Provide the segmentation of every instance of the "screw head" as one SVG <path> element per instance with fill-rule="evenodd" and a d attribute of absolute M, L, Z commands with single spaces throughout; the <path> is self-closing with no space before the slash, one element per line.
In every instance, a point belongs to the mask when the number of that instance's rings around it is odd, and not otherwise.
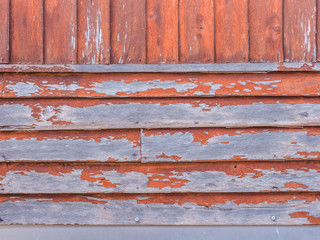
<path fill-rule="evenodd" d="M 276 216 L 271 216 L 271 220 L 274 221 L 276 220 Z"/>
<path fill-rule="evenodd" d="M 135 217 L 135 222 L 139 222 L 140 220 L 140 218 L 139 217 Z"/>

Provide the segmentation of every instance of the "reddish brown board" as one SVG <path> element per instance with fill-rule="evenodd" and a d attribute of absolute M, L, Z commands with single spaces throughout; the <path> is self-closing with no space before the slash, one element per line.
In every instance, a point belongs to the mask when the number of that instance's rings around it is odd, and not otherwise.
<path fill-rule="evenodd" d="M 317 31 L 317 61 L 320 61 L 320 23 L 319 25 L 320 17 L 320 0 L 317 0 L 317 25 L 316 23 Z"/>
<path fill-rule="evenodd" d="M 178 0 L 148 0 L 147 5 L 147 63 L 153 64 L 156 63 L 178 63 Z"/>
<path fill-rule="evenodd" d="M 179 3 L 179 63 L 207 63 L 214 62 L 214 0 L 180 0 Z"/>
<path fill-rule="evenodd" d="M 249 55 L 248 28 L 248 0 L 215 0 L 215 44 L 216 62 L 248 62 Z"/>
<path fill-rule="evenodd" d="M 4 0 L 0 1 L 0 48 L 0 63 L 9 63 L 9 0 Z"/>
<path fill-rule="evenodd" d="M 73 64 L 77 63 L 77 0 L 51 0 L 44 2 L 45 35 L 45 63 L 48 64 Z"/>
<path fill-rule="evenodd" d="M 249 2 L 249 12 L 250 54 L 250 62 L 283 62 L 283 42 L 282 35 L 283 37 L 282 24 L 282 0 L 254 0 Z"/>
<path fill-rule="evenodd" d="M 320 73 L 297 73 L 241 74 L 165 74 L 148 73 L 134 74 L 123 73 L 119 74 L 78 74 L 72 73 L 67 75 L 63 74 L 44 74 L 4 74 L 3 78 L 3 82 L 4 97 L 8 98 L 67 97 L 89 97 L 93 98 L 102 97 L 167 97 L 200 96 L 320 96 Z"/>
<path fill-rule="evenodd" d="M 146 63 L 146 0 L 111 0 L 111 63 L 116 64 L 142 63 Z"/>
<path fill-rule="evenodd" d="M 79 0 L 78 3 L 78 61 L 79 64 L 108 64 L 110 60 L 110 40 L 109 36 L 110 30 L 110 17 L 109 0 Z"/>
<path fill-rule="evenodd" d="M 20 63 L 43 64 L 43 0 L 11 0 L 10 32 L 10 63 Z"/>
<path fill-rule="evenodd" d="M 284 56 L 285 61 L 290 62 L 316 62 L 316 0 L 284 0 Z"/>

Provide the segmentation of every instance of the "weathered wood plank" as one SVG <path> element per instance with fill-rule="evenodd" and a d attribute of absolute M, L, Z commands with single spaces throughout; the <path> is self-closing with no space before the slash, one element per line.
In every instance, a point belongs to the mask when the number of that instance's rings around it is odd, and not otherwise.
<path fill-rule="evenodd" d="M 290 62 L 316 62 L 316 0 L 306 0 L 302 1 L 298 0 L 284 0 L 284 57 L 285 61 Z"/>
<path fill-rule="evenodd" d="M 278 96 L 320 96 L 320 75 L 317 73 L 290 73 L 284 74 L 280 73 L 256 74 L 220 74 L 172 73 L 154 74 L 150 73 L 130 74 L 125 73 L 121 74 L 70 74 L 68 75 L 56 73 L 57 74 L 5 74 L 3 77 L 4 81 L 3 85 L 4 97 L 10 98 L 61 97 L 88 97 L 92 98 L 99 97 L 168 97 L 201 96 Z"/>
<path fill-rule="evenodd" d="M 77 0 L 52 0 L 48 1 L 44 1 L 45 35 L 45 64 L 73 64 L 77 63 Z"/>
<path fill-rule="evenodd" d="M 282 0 L 254 0 L 249 2 L 249 24 L 250 28 L 249 35 L 250 45 L 249 58 L 251 62 L 283 62 L 283 44 L 282 13 Z"/>
<path fill-rule="evenodd" d="M 78 63 L 83 64 L 108 64 L 110 61 L 110 8 L 110 4 L 109 0 L 82 0 L 78 2 L 78 44 L 77 42 L 78 50 Z"/>
<path fill-rule="evenodd" d="M 320 26 L 319 22 L 320 18 L 320 0 L 317 0 L 316 4 L 317 8 L 316 10 L 317 14 L 316 18 L 317 20 L 317 25 L 316 23 L 317 31 L 317 36 L 316 34 L 317 38 L 316 41 L 317 51 L 316 49 L 317 53 L 317 61 L 320 61 Z"/>
<path fill-rule="evenodd" d="M 205 192 L 256 192 L 291 191 L 320 192 L 320 162 L 285 162 L 254 162 L 208 163 L 142 164 L 92 164 L 66 163 L 60 164 L 54 163 L 28 164 L 20 163 L 0 164 L 0 193 L 20 193 L 68 193 L 72 194 L 91 193 L 146 193 Z"/>
<path fill-rule="evenodd" d="M 0 64 L 0 72 L 24 72 L 28 73 L 43 72 L 68 73 L 72 72 L 85 73 L 163 73 L 189 73 L 193 72 L 198 73 L 233 73 L 256 72 L 262 73 L 271 72 L 316 72 L 320 71 L 320 63 L 211 63 L 205 64 L 132 64 L 114 64 L 110 65 L 94 64 L 67 64 L 63 65 L 59 64 L 32 65 L 10 64 Z"/>
<path fill-rule="evenodd" d="M 142 64 L 146 63 L 146 0 L 111 0 L 111 63 L 120 64 L 140 63 Z"/>
<path fill-rule="evenodd" d="M 4 99 L 0 100 L 0 130 L 24 130 L 101 129 L 124 128 L 178 128 L 201 127 L 226 127 L 231 128 L 268 126 L 275 127 L 320 126 L 320 98 L 215 98 L 182 98 L 178 99 L 71 99 L 67 101 L 63 99 Z"/>
<path fill-rule="evenodd" d="M 0 132 L 0 162 L 25 161 L 85 161 L 120 162 L 134 161 L 136 162 L 140 160 L 140 134 L 139 130 L 128 130 L 124 131 L 93 131 L 87 132 L 75 131 L 53 132 Z"/>
<path fill-rule="evenodd" d="M 142 148 L 142 162 L 172 162 L 195 161 L 233 161 L 237 160 L 246 161 L 257 161 L 262 160 L 266 161 L 279 160 L 316 160 L 320 158 L 320 133 L 319 128 L 289 129 L 273 129 L 260 128 L 238 129 L 211 129 L 167 130 L 144 130 L 141 138 Z"/>
<path fill-rule="evenodd" d="M 148 0 L 147 5 L 147 63 L 153 64 L 158 63 L 178 63 L 179 48 L 178 33 L 178 0 Z"/>
<path fill-rule="evenodd" d="M 179 3 L 179 63 L 207 63 L 214 62 L 215 59 L 214 54 L 214 0 L 180 0 Z"/>
<path fill-rule="evenodd" d="M 1 1 L 0 2 L 0 49 L 0 63 L 9 63 L 9 20 L 10 16 L 9 11 L 9 4 L 10 6 L 9 0 L 3 0 Z"/>
<path fill-rule="evenodd" d="M 10 26 L 10 63 L 20 63 L 43 64 L 43 0 L 11 0 L 10 11 L 11 9 Z"/>
<path fill-rule="evenodd" d="M 214 0 L 215 16 L 215 51 L 216 62 L 248 62 L 249 57 L 248 26 L 248 0 Z"/>
<path fill-rule="evenodd" d="M 299 193 L 289 194 L 276 193 L 272 194 L 169 194 L 155 195 L 151 194 L 129 195 L 98 195 L 80 196 L 56 195 L 0 196 L 1 224 L 64 224 L 97 225 L 288 225 L 319 224 L 320 198 L 319 194 L 303 194 Z M 276 216 L 275 222 L 271 220 L 271 216 Z"/>

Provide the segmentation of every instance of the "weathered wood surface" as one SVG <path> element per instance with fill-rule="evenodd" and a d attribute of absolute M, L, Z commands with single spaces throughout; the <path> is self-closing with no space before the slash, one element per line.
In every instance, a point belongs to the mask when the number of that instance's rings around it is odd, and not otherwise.
<path fill-rule="evenodd" d="M 43 10 L 43 0 L 11 0 L 10 11 L 11 15 L 10 17 L 11 21 L 10 28 L 10 63 L 23 63 L 38 64 L 42 64 L 44 59 L 43 54 Z"/>
<path fill-rule="evenodd" d="M 320 162 L 285 162 L 254 162 L 208 163 L 142 164 L 93 164 L 65 163 L 61 164 L 51 163 L 28 164 L 20 163 L 6 163 L 0 164 L 0 193 L 20 194 L 27 193 L 68 193 L 72 194 L 91 193 L 144 193 L 207 192 L 269 192 L 280 191 L 285 192 L 289 191 L 320 192 Z"/>
<path fill-rule="evenodd" d="M 215 18 L 215 54 L 216 62 L 248 62 L 249 53 L 248 26 L 248 0 L 214 0 Z"/>
<path fill-rule="evenodd" d="M 296 160 L 316 160 L 320 158 L 320 133 L 319 128 L 291 129 L 278 129 L 274 128 L 270 129 L 260 128 L 236 129 L 211 129 L 155 130 L 144 130 L 141 137 L 142 151 L 142 162 L 173 162 L 196 161 L 249 161 Z"/>
<path fill-rule="evenodd" d="M 283 62 L 283 39 L 282 18 L 283 8 L 282 4 L 282 0 L 254 0 L 249 2 L 249 39 L 250 43 L 249 60 L 252 62 Z"/>
<path fill-rule="evenodd" d="M 284 0 L 284 11 L 283 15 L 284 23 L 284 60 L 288 62 L 316 62 L 316 9 L 316 0 Z"/>
<path fill-rule="evenodd" d="M 320 71 L 320 63 L 310 63 L 299 62 L 295 63 L 222 63 L 192 64 L 114 64 L 109 65 L 97 64 L 63 64 L 65 65 L 58 64 L 32 65 L 10 64 L 0 64 L 0 72 L 11 72 L 15 73 L 20 72 L 31 73 L 40 72 L 71 73 L 69 72 L 88 73 L 193 73 L 233 73 L 256 72 L 262 73 L 273 72 L 316 72 Z"/>
<path fill-rule="evenodd" d="M 10 5 L 9 0 L 3 0 L 1 1 L 0 2 L 0 49 L 0 63 L 9 63 L 9 24 L 10 22 L 9 17 L 10 19 L 9 12 L 9 7 Z"/>
<path fill-rule="evenodd" d="M 215 58 L 214 53 L 214 0 L 180 0 L 179 3 L 179 63 L 207 63 L 214 62 Z"/>
<path fill-rule="evenodd" d="M 319 224 L 320 198 L 319 193 L 303 194 L 299 193 L 291 194 L 276 193 L 272 194 L 182 194 L 166 194 L 156 195 L 152 194 L 128 195 L 91 195 L 87 196 L 75 195 L 34 195 L 0 196 L 1 224 L 52 224 L 109 225 L 286 225 Z M 276 220 L 272 221 L 270 216 L 275 216 Z"/>
<path fill-rule="evenodd" d="M 128 130 L 124 131 L 94 131 L 86 132 L 76 131 L 54 132 L 47 131 L 45 132 L 0 132 L 0 162 L 25 161 L 84 161 L 115 162 L 128 162 L 132 161 L 136 162 L 140 160 L 140 134 L 139 130 Z"/>
<path fill-rule="evenodd" d="M 178 128 L 201 127 L 225 127 L 230 128 L 270 126 L 277 127 L 320 126 L 320 98 L 191 98 L 184 98 L 176 99 L 171 98 L 167 99 L 71 99 L 67 100 L 63 99 L 0 99 L 0 130 L 35 130 L 90 129 L 139 128 Z"/>
<path fill-rule="evenodd" d="M 78 30 L 77 28 L 78 35 L 77 44 L 78 50 L 78 64 L 108 64 L 110 61 L 110 15 L 109 0 L 78 0 L 77 10 L 78 18 L 77 17 L 78 25 Z"/>
<path fill-rule="evenodd" d="M 118 64 L 123 64 L 137 63 L 146 64 L 146 0 L 111 0 L 111 63 Z"/>
<path fill-rule="evenodd" d="M 320 75 L 317 73 L 293 73 L 283 74 L 279 73 L 259 74 L 198 74 L 194 73 L 184 74 L 180 73 L 164 74 L 154 74 L 150 73 L 138 74 L 81 74 L 44 74 L 4 74 L 0 79 L 0 85 L 3 81 L 3 97 L 8 98 L 67 97 L 88 97 L 92 98 L 111 97 L 162 97 L 223 96 L 320 96 Z"/>

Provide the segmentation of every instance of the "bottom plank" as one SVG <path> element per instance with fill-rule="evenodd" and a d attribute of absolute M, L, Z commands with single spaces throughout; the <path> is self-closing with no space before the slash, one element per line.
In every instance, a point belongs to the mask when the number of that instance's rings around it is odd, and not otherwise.
<path fill-rule="evenodd" d="M 108 195 L 91 195 L 87 196 L 75 195 L 32 195 L 0 196 L 0 218 L 1 224 L 50 224 L 111 225 L 287 225 L 320 224 L 320 194 L 312 193 L 304 194 L 300 193 L 290 194 L 286 193 L 252 194 L 237 194 L 150 194 L 138 195 L 134 194 L 120 195 L 116 194 Z"/>

